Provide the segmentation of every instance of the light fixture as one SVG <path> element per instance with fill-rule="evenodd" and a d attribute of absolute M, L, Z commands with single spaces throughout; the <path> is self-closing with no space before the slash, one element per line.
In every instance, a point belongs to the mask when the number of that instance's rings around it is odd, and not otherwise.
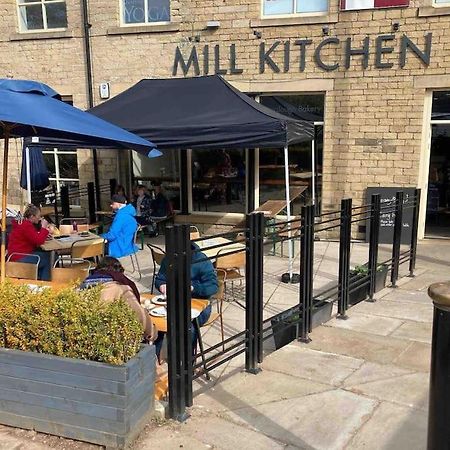
<path fill-rule="evenodd" d="M 322 26 L 322 33 L 324 36 L 328 36 L 330 31 L 329 27 L 328 26 L 324 26 L 323 28 Z"/>
<path fill-rule="evenodd" d="M 254 30 L 253 32 L 254 36 L 258 39 L 261 39 L 262 37 L 262 33 L 260 31 Z"/>
<path fill-rule="evenodd" d="M 220 26 L 220 21 L 212 20 L 213 21 L 208 21 L 206 25 L 206 29 L 213 30 L 218 29 Z"/>
<path fill-rule="evenodd" d="M 392 25 L 392 31 L 396 32 L 399 31 L 400 27 L 400 23 L 398 22 L 393 22 Z"/>

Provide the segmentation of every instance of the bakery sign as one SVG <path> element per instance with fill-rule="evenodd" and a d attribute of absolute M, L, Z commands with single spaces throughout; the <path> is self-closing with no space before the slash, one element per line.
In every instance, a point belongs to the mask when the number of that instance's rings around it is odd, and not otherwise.
<path fill-rule="evenodd" d="M 392 34 L 384 34 L 373 37 L 366 36 L 363 40 L 357 43 L 350 37 L 343 39 L 336 37 L 327 37 L 319 42 L 311 39 L 302 39 L 282 41 L 278 40 L 271 42 L 260 42 L 258 50 L 259 73 L 271 72 L 276 73 L 285 73 L 293 71 L 304 72 L 310 62 L 323 71 L 331 72 L 340 69 L 348 70 L 352 65 L 359 64 L 364 69 L 371 67 L 378 69 L 389 69 L 395 67 L 403 68 L 407 65 L 409 57 L 417 59 L 426 67 L 430 64 L 432 45 L 432 33 L 428 33 L 423 38 L 416 40 L 409 38 L 406 34 L 399 36 Z M 226 46 L 206 44 L 202 45 L 176 46 L 172 72 L 173 76 L 181 74 L 185 76 L 214 74 L 229 75 L 238 75 L 246 72 L 240 66 L 238 44 L 232 43 Z"/>

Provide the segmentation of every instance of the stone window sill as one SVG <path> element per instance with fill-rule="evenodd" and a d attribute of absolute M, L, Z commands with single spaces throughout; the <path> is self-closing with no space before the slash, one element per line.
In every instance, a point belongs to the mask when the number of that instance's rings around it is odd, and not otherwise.
<path fill-rule="evenodd" d="M 446 7 L 435 7 L 429 6 L 427 7 L 420 7 L 418 11 L 418 16 L 421 17 L 441 16 L 442 15 L 450 15 L 450 6 Z"/>
<path fill-rule="evenodd" d="M 287 26 L 296 25 L 315 24 L 319 24 L 338 23 L 338 14 L 326 14 L 324 15 L 307 16 L 284 18 L 268 18 L 253 20 L 252 19 L 250 25 L 252 28 L 263 27 Z"/>
<path fill-rule="evenodd" d="M 180 23 L 169 23 L 171 24 L 151 25 L 127 26 L 110 28 L 106 31 L 108 35 L 137 34 L 146 33 L 157 33 L 172 32 L 176 32 L 180 30 Z"/>
<path fill-rule="evenodd" d="M 63 30 L 65 31 L 45 31 L 39 32 L 21 33 L 17 33 L 10 35 L 10 41 L 23 41 L 27 40 L 50 39 L 56 39 L 73 38 L 73 31 Z"/>

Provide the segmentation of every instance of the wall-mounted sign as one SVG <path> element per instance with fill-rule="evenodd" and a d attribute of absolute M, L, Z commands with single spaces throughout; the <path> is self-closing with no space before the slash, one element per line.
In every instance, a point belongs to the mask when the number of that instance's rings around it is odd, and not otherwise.
<path fill-rule="evenodd" d="M 275 73 L 296 71 L 301 72 L 306 71 L 307 57 L 312 55 L 313 64 L 325 71 L 334 71 L 340 68 L 349 69 L 352 64 L 360 64 L 363 69 L 367 69 L 370 65 L 378 69 L 389 69 L 395 66 L 402 68 L 406 66 L 409 54 L 420 61 L 425 66 L 429 66 L 430 62 L 432 45 L 432 33 L 427 33 L 420 43 L 415 42 L 406 35 L 398 36 L 391 34 L 378 35 L 374 38 L 367 36 L 357 45 L 351 37 L 344 39 L 336 37 L 329 37 L 319 42 L 315 42 L 311 39 L 303 39 L 283 41 L 278 40 L 271 43 L 260 42 L 258 51 L 259 73 L 269 71 Z M 176 48 L 172 74 L 177 75 L 180 71 L 185 76 L 191 75 L 226 74 L 241 74 L 245 71 L 239 66 L 239 47 L 234 43 L 227 46 L 215 45 L 194 45 L 187 48 L 180 46 Z M 397 54 L 396 65 L 391 57 L 386 61 L 386 55 Z M 329 49 L 337 49 L 336 55 L 329 56 Z"/>

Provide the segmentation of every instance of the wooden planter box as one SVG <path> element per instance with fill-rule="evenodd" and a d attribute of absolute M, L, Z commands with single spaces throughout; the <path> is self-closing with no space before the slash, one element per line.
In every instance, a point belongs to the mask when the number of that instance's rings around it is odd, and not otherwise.
<path fill-rule="evenodd" d="M 111 448 L 122 448 L 135 439 L 146 423 L 154 405 L 155 359 L 154 346 L 145 345 L 135 357 L 123 366 L 115 366 L 103 363 L 59 357 L 50 355 L 0 348 L 0 423 L 11 426 L 18 427 L 101 445 Z"/>

